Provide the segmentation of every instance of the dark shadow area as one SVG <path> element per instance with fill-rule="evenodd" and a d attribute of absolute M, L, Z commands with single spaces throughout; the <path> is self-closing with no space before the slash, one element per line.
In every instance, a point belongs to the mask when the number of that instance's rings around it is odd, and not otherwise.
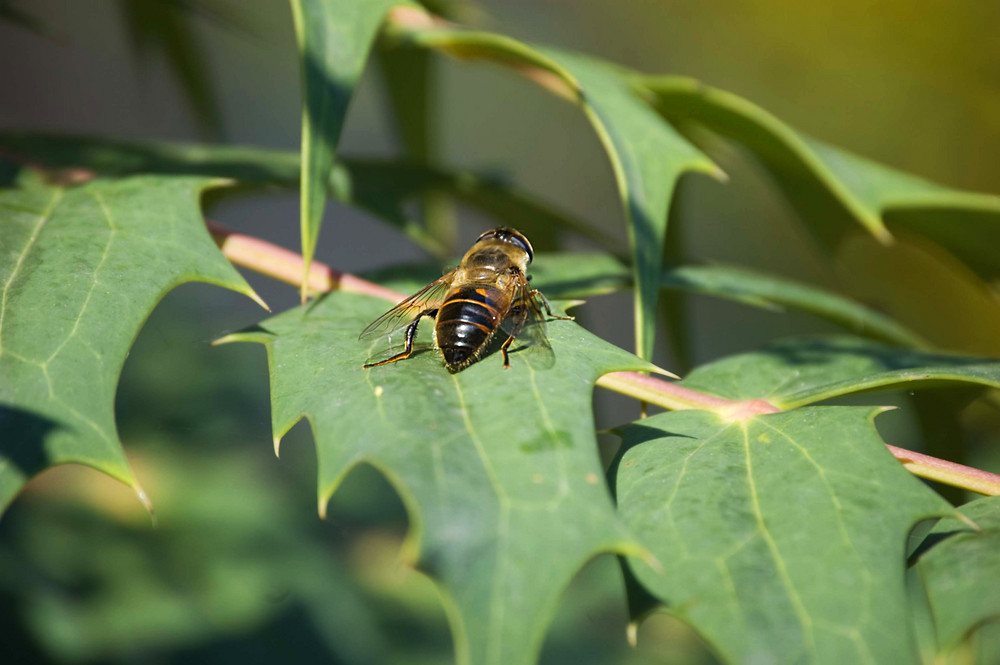
<path fill-rule="evenodd" d="M 14 407 L 0 404 L 0 457 L 9 462 L 28 478 L 29 478 L 52 463 L 45 451 L 45 440 L 53 431 L 64 426 L 44 416 Z"/>

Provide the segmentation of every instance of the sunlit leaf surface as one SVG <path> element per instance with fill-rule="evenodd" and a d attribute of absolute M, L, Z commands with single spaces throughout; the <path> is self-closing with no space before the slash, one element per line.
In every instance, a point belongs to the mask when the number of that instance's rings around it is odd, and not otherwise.
<path fill-rule="evenodd" d="M 39 187 L 0 192 L 0 405 L 0 509 L 7 505 L 28 478 L 51 465 L 73 462 L 89 465 L 136 487 L 116 432 L 113 409 L 117 380 L 132 341 L 155 304 L 172 288 L 189 280 L 212 283 L 255 297 L 249 286 L 219 252 L 205 228 L 199 207 L 200 194 L 210 181 L 202 178 L 137 177 L 115 182 L 96 181 L 78 188 Z"/>
<path fill-rule="evenodd" d="M 561 591 L 581 565 L 600 551 L 639 553 L 633 537 L 618 522 L 597 453 L 591 409 L 592 387 L 599 375 L 612 370 L 648 367 L 635 357 L 604 342 L 567 320 L 548 324 L 555 362 L 535 346 L 511 353 L 512 368 L 503 371 L 499 354 L 491 354 L 457 375 L 448 374 L 437 351 L 429 349 L 408 360 L 370 370 L 360 367 L 379 347 L 379 343 L 359 342 L 358 333 L 389 306 L 383 301 L 348 293 L 333 293 L 307 308 L 293 310 L 263 322 L 258 329 L 235 335 L 237 340 L 262 342 L 267 346 L 271 375 L 273 428 L 279 437 L 305 416 L 310 422 L 317 444 L 321 509 L 351 467 L 367 462 L 382 470 L 403 498 L 411 517 L 411 544 L 417 566 L 431 576 L 443 590 L 460 662 L 517 664 L 533 662 Z M 426 347 L 432 322 L 426 321 L 422 338 Z"/>
<path fill-rule="evenodd" d="M 613 65 L 581 55 L 549 48 L 534 48 L 499 34 L 457 29 L 430 28 L 406 31 L 406 37 L 414 43 L 465 59 L 483 59 L 514 68 L 554 92 L 570 99 L 584 111 L 609 157 L 622 203 L 631 245 L 635 283 L 635 327 L 637 352 L 644 357 L 651 357 L 655 334 L 655 311 L 659 293 L 658 280 L 662 265 L 669 204 L 678 180 L 686 171 L 718 175 L 718 168 L 667 123 L 663 122 L 649 106 L 633 92 L 628 82 Z"/>
<path fill-rule="evenodd" d="M 802 135 L 764 109 L 743 98 L 684 77 L 635 76 L 636 87 L 645 91 L 663 115 L 678 124 L 691 123 L 703 126 L 745 145 L 767 166 L 797 208 L 808 226 L 827 242 L 837 240 L 852 223 L 859 223 L 878 238 L 887 239 L 892 228 L 918 232 L 942 245 L 989 280 L 1000 276 L 1000 257 L 991 249 L 1000 244 L 1000 196 L 957 191 L 895 170 Z"/>
<path fill-rule="evenodd" d="M 640 582 L 674 614 L 695 627 L 728 663 L 868 663 L 915 662 L 904 584 L 904 546 L 908 530 L 922 517 L 952 512 L 948 504 L 904 470 L 885 448 L 871 421 L 876 412 L 863 407 L 812 407 L 732 422 L 705 411 L 682 411 L 657 415 L 621 429 L 626 451 L 617 465 L 617 496 L 620 515 L 657 557 L 658 568 L 635 560 L 629 563 Z"/>
<path fill-rule="evenodd" d="M 394 4 L 405 4 L 405 0 L 290 0 L 299 47 L 303 90 L 302 170 L 305 175 L 301 184 L 301 222 L 302 252 L 307 264 L 312 260 L 321 224 L 328 182 L 349 104 L 379 27 L 388 9 Z"/>

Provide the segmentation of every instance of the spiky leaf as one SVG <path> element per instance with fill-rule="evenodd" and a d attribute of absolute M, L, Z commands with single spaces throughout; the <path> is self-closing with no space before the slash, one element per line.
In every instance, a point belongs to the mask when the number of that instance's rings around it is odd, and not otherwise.
<path fill-rule="evenodd" d="M 411 516 L 411 538 L 416 564 L 440 585 L 448 607 L 459 662 L 517 664 L 533 662 L 559 594 L 582 564 L 601 551 L 640 552 L 631 536 L 617 520 L 597 454 L 591 409 L 591 394 L 595 380 L 605 372 L 648 365 L 597 338 L 570 321 L 553 321 L 549 327 L 555 362 L 535 346 L 511 354 L 512 368 L 504 371 L 496 353 L 453 376 L 434 350 L 395 364 L 364 371 L 361 366 L 380 345 L 358 342 L 358 332 L 388 307 L 383 301 L 349 293 L 333 293 L 306 309 L 296 309 L 263 322 L 258 330 L 235 335 L 236 340 L 261 342 L 267 346 L 271 375 L 273 428 L 278 438 L 304 417 L 310 421 L 316 441 L 319 465 L 319 493 L 321 509 L 351 468 L 366 461 L 384 472 L 402 496 Z"/>
<path fill-rule="evenodd" d="M 635 284 L 635 329 L 637 354 L 647 358 L 651 356 L 655 335 L 655 313 L 659 294 L 658 279 L 662 267 L 669 203 L 679 178 L 686 172 L 699 172 L 716 175 L 721 173 L 715 165 L 668 124 L 662 121 L 644 101 L 634 94 L 622 72 L 612 65 L 579 54 L 548 48 L 535 48 L 501 35 L 487 32 L 434 28 L 404 30 L 403 34 L 411 43 L 439 50 L 464 59 L 483 59 L 515 68 L 548 89 L 573 101 L 586 114 L 609 157 L 622 203 L 630 240 Z"/>
<path fill-rule="evenodd" d="M 329 180 L 348 107 L 380 25 L 388 9 L 395 4 L 405 4 L 405 0 L 290 0 L 298 42 L 303 91 L 302 147 L 301 214 L 302 253 L 307 267 L 313 256 L 322 220 L 326 194 L 326 184 Z"/>
<path fill-rule="evenodd" d="M 204 226 L 199 207 L 200 192 L 211 182 L 203 178 L 136 177 L 118 181 L 95 181 L 79 188 L 38 187 L 0 192 L 0 470 L 0 510 L 7 505 L 29 477 L 52 465 L 74 462 L 91 466 L 138 488 L 116 434 L 113 408 L 117 379 L 133 339 L 154 306 L 171 288 L 188 281 L 210 282 L 256 298 L 251 289 L 217 249 Z"/>
<path fill-rule="evenodd" d="M 904 587 L 904 546 L 908 530 L 922 517 L 950 512 L 949 505 L 907 473 L 887 450 L 870 421 L 877 411 L 859 407 L 811 407 L 732 422 L 705 411 L 682 411 L 658 415 L 622 428 L 625 451 L 617 468 L 617 495 L 620 515 L 657 557 L 658 569 L 637 561 L 629 562 L 637 579 L 674 614 L 695 627 L 727 662 L 871 663 L 915 661 Z"/>

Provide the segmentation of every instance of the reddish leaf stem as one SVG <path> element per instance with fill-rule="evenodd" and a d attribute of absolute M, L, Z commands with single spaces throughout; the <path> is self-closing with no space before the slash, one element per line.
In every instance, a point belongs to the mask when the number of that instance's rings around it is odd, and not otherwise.
<path fill-rule="evenodd" d="M 758 415 L 779 412 L 779 408 L 763 399 L 735 401 L 699 392 L 665 380 L 635 372 L 614 372 L 601 376 L 596 385 L 671 410 L 696 409 L 713 411 L 729 419 L 743 419 Z M 299 286 L 303 268 L 301 255 L 263 240 L 229 230 L 213 222 L 208 222 L 208 227 L 224 255 L 235 264 L 294 286 Z M 1000 495 L 1000 476 L 991 473 L 889 445 L 890 452 L 914 475 L 986 495 Z M 378 297 L 393 303 L 401 301 L 405 295 L 352 275 L 337 271 L 322 263 L 313 260 L 306 281 L 312 293 L 340 290 Z"/>

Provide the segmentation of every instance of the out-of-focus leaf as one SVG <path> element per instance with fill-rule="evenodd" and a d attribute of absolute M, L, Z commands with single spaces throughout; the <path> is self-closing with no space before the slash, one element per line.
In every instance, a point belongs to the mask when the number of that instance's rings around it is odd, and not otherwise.
<path fill-rule="evenodd" d="M 113 407 L 117 380 L 132 341 L 155 304 L 173 287 L 191 280 L 212 283 L 257 298 L 249 286 L 217 249 L 206 229 L 199 208 L 199 195 L 211 182 L 203 178 L 136 177 L 120 181 L 98 181 L 73 189 L 42 187 L 0 192 L 0 435 L 0 510 L 8 504 L 28 478 L 49 466 L 73 462 L 92 466 L 138 489 L 116 433 Z"/>
<path fill-rule="evenodd" d="M 436 164 L 439 143 L 434 105 L 437 87 L 437 73 L 429 51 L 410 49 L 387 49 L 380 52 L 378 60 L 386 85 L 392 117 L 408 161 L 423 165 Z M 457 221 L 454 209 L 449 200 L 439 192 L 428 192 L 421 200 L 423 223 L 429 236 L 443 247 L 456 252 Z"/>
<path fill-rule="evenodd" d="M 780 311 L 788 310 L 806 312 L 856 333 L 875 339 L 908 346 L 923 347 L 927 344 L 917 335 L 889 318 L 844 296 L 800 282 L 747 269 L 720 265 L 692 265 L 665 268 L 660 284 L 665 288 L 734 300 L 751 306 Z M 627 267 L 615 258 L 604 254 L 562 254 L 540 255 L 532 265 L 532 272 L 537 283 L 547 293 L 556 297 L 573 298 L 602 294 L 631 287 L 631 274 Z"/>
<path fill-rule="evenodd" d="M 180 453 L 180 442 L 169 451 L 144 457 L 156 470 L 158 526 L 124 520 L 95 500 L 73 502 L 72 498 L 102 496 L 97 484 L 54 488 L 44 483 L 22 510 L 7 517 L 16 520 L 0 546 L 0 588 L 19 600 L 25 622 L 38 641 L 55 659 L 83 661 L 114 655 L 121 659 L 184 652 L 221 640 L 239 641 L 260 633 L 289 615 L 302 623 L 298 635 L 306 644 L 284 645 L 287 653 L 302 653 L 302 646 L 321 650 L 323 657 L 354 664 L 384 662 L 386 640 L 369 606 L 334 553 L 330 541 L 276 477 L 254 458 L 233 451 L 220 454 L 218 450 Z"/>
<path fill-rule="evenodd" d="M 406 213 L 406 204 L 427 195 L 442 192 L 489 214 L 506 224 L 517 227 L 531 238 L 537 250 L 553 249 L 553 244 L 538 240 L 556 229 L 568 230 L 606 246 L 615 245 L 603 233 L 501 182 L 480 177 L 470 172 L 454 172 L 405 162 L 347 159 L 335 165 L 328 187 L 331 196 L 344 203 L 364 208 L 401 228 L 407 235 L 434 253 L 447 254 L 447 249 L 434 240 Z M 245 184 L 291 186 L 298 185 L 300 159 L 296 153 L 250 147 L 109 139 L 97 137 L 9 132 L 0 132 L 0 159 L 7 153 L 9 159 L 67 170 L 53 175 L 70 179 L 76 174 L 73 169 L 85 169 L 104 175 L 118 176 L 137 173 L 193 174 L 232 178 Z"/>
<path fill-rule="evenodd" d="M 43 23 L 36 17 L 17 5 L 17 0 L 0 0 L 0 20 L 29 30 L 39 35 L 45 35 L 47 31 Z"/>
<path fill-rule="evenodd" d="M 937 542 L 918 560 L 917 567 L 929 600 L 939 647 L 945 650 L 954 647 L 973 630 L 986 622 L 1000 620 L 1000 497 L 984 497 L 963 506 L 958 510 L 980 527 L 976 532 L 967 524 L 954 519 L 942 520 L 927 537 L 926 544 Z"/>
<path fill-rule="evenodd" d="M 718 175 L 719 169 L 668 124 L 663 122 L 633 91 L 620 70 L 609 64 L 580 55 L 548 48 L 534 48 L 498 34 L 449 28 L 408 29 L 397 26 L 396 34 L 411 43 L 438 50 L 465 59 L 485 59 L 517 70 L 548 89 L 571 100 L 583 110 L 608 154 L 622 203 L 630 240 L 635 284 L 635 329 L 637 354 L 650 358 L 655 338 L 655 315 L 659 292 L 658 281 L 662 266 L 669 202 L 680 176 L 689 171 Z"/>
<path fill-rule="evenodd" d="M 350 293 L 333 292 L 309 307 L 296 309 L 263 322 L 257 329 L 231 336 L 231 340 L 265 343 L 271 372 L 273 430 L 279 438 L 301 419 L 308 418 L 316 439 L 321 510 L 351 467 L 366 461 L 383 472 L 403 498 L 411 518 L 410 548 L 417 566 L 440 585 L 451 622 L 458 662 L 525 664 L 534 662 L 560 593 L 583 563 L 599 552 L 640 553 L 631 535 L 617 520 L 598 457 L 591 413 L 592 388 L 598 376 L 613 370 L 651 368 L 645 362 L 600 340 L 570 321 L 552 321 L 548 327 L 555 360 L 537 346 L 512 352 L 510 370 L 502 370 L 499 354 L 491 354 L 458 374 L 449 374 L 436 351 L 423 352 L 401 362 L 369 370 L 360 367 L 374 354 L 381 357 L 382 342 L 360 342 L 357 334 L 389 306 L 385 302 Z M 426 322 L 421 340 L 429 337 L 431 322 Z"/>
<path fill-rule="evenodd" d="M 919 336 L 887 317 L 850 299 L 823 289 L 792 280 L 742 268 L 717 265 L 689 265 L 664 269 L 661 283 L 664 288 L 733 300 L 747 305 L 775 311 L 801 311 L 838 325 L 857 334 L 902 345 L 921 347 L 927 345 Z M 624 263 L 606 253 L 537 253 L 530 270 L 535 286 L 551 297 L 567 299 L 594 296 L 631 288 L 633 275 Z M 380 271 L 370 277 L 377 282 L 414 270 L 414 265 L 401 268 Z M 420 275 L 430 281 L 439 277 L 445 264 L 436 264 L 420 266 Z"/>
<path fill-rule="evenodd" d="M 681 382 L 686 387 L 735 400 L 763 398 L 782 409 L 789 409 L 843 395 L 867 391 L 903 388 L 908 390 L 944 386 L 969 386 L 1000 387 L 1000 360 L 955 354 L 926 352 L 899 348 L 849 337 L 821 337 L 789 340 L 777 343 L 762 350 L 729 357 L 698 367 Z"/>
<path fill-rule="evenodd" d="M 989 280 L 1000 276 L 1000 259 L 993 248 L 1000 245 L 1000 196 L 971 193 L 950 189 L 892 169 L 806 137 L 760 107 L 733 94 L 706 86 L 690 78 L 637 76 L 633 80 L 663 115 L 683 128 L 684 123 L 696 123 L 744 144 L 767 166 L 813 231 L 824 241 L 835 242 L 852 223 L 858 223 L 882 241 L 890 238 L 887 226 L 918 232 L 942 245 Z"/>
<path fill-rule="evenodd" d="M 120 176 L 143 173 L 152 174 L 201 175 L 235 179 L 247 183 L 291 186 L 298 183 L 300 161 L 298 153 L 255 147 L 144 140 L 125 140 L 106 137 L 28 132 L 0 130 L 0 157 L 45 168 L 68 169 L 77 168 L 92 171 L 103 176 Z"/>
<path fill-rule="evenodd" d="M 205 55 L 191 25 L 192 15 L 206 3 L 195 0 L 118 0 L 134 51 L 140 55 L 157 50 L 162 51 L 169 64 L 180 80 L 183 88 L 206 134 L 211 137 L 218 137 L 222 129 L 221 115 L 214 96 L 205 65 Z"/>
<path fill-rule="evenodd" d="M 797 281 L 743 268 L 718 265 L 691 265 L 665 269 L 661 284 L 666 288 L 676 289 L 731 299 L 748 305 L 779 310 L 803 311 L 836 324 L 857 334 L 879 340 L 912 347 L 927 347 L 927 341 L 889 317 L 844 296 Z"/>
<path fill-rule="evenodd" d="M 838 247 L 834 257 L 834 265 L 840 287 L 857 298 L 912 329 L 917 330 L 935 346 L 985 356 L 1000 355 L 1000 299 L 995 288 L 986 283 L 968 267 L 947 251 L 926 238 L 909 233 L 897 233 L 895 242 L 889 247 L 858 234 L 848 238 Z"/>
<path fill-rule="evenodd" d="M 348 107 L 380 25 L 388 9 L 393 5 L 408 4 L 406 0 L 290 0 L 296 29 L 302 75 L 303 103 L 301 163 L 304 176 L 301 180 L 301 221 L 302 253 L 307 271 L 313 256 L 322 220 L 326 191 Z M 303 280 L 302 295 L 306 295 L 306 284 Z"/>
<path fill-rule="evenodd" d="M 904 586 L 904 546 L 908 530 L 923 517 L 953 513 L 950 506 L 902 468 L 885 447 L 871 421 L 877 411 L 859 407 L 811 407 L 732 422 L 705 411 L 684 411 L 662 414 L 628 425 L 621 432 L 626 450 L 616 469 L 619 514 L 658 558 L 660 570 L 635 560 L 629 563 L 639 581 L 665 605 L 667 611 L 695 627 L 727 662 L 821 663 L 910 662 L 916 661 Z"/>

